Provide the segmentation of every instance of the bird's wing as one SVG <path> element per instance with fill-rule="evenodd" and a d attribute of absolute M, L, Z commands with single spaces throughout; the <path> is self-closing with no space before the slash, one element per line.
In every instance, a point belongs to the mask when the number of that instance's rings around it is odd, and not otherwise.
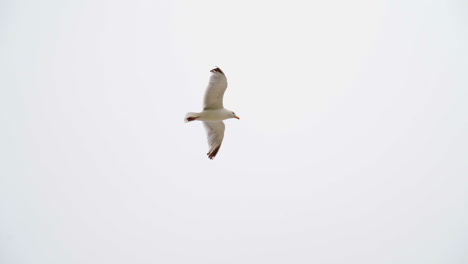
<path fill-rule="evenodd" d="M 212 122 L 203 122 L 207 135 L 209 150 L 207 154 L 210 159 L 213 159 L 217 154 L 221 146 L 224 137 L 225 125 L 222 121 L 216 121 Z"/>
<path fill-rule="evenodd" d="M 223 108 L 223 96 L 225 91 L 227 87 L 227 81 L 226 77 L 220 68 L 216 67 L 210 71 L 212 73 L 210 78 L 209 83 L 206 89 L 204 97 L 204 110 L 210 110 Z"/>

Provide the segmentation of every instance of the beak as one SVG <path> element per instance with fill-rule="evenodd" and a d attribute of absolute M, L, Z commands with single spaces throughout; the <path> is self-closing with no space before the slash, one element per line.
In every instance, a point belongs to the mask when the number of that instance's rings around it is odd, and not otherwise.
<path fill-rule="evenodd" d="M 240 119 L 240 117 L 236 116 L 235 117 L 236 119 Z"/>

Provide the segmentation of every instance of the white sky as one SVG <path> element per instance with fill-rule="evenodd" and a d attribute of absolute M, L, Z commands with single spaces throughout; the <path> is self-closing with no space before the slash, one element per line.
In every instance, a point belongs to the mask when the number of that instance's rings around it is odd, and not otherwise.
<path fill-rule="evenodd" d="M 65 1 L 5 1 L 0 1 L 0 264 L 101 263 L 341 263 L 346 264 L 407 263 L 467 264 L 468 214 L 466 209 L 468 181 L 468 4 L 462 0 L 407 1 L 200 1 L 113 1 L 109 0 Z M 201 110 L 202 97 L 212 66 L 221 66 L 229 80 L 224 104 L 240 116 L 241 120 L 227 120 L 225 140 L 215 161 L 208 160 L 205 133 L 200 123 L 183 124 L 185 112 Z"/>

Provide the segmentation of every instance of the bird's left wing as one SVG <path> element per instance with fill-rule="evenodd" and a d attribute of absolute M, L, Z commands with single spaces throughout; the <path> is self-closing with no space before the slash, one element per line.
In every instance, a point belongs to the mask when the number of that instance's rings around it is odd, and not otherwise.
<path fill-rule="evenodd" d="M 222 121 L 216 121 L 212 122 L 203 122 L 207 135 L 209 150 L 207 154 L 210 159 L 213 159 L 217 154 L 221 146 L 224 137 L 225 125 Z"/>
<path fill-rule="evenodd" d="M 220 68 L 216 67 L 210 71 L 212 73 L 210 78 L 209 83 L 206 89 L 204 97 L 204 110 L 210 110 L 223 108 L 223 96 L 227 87 L 227 79 L 223 72 Z"/>

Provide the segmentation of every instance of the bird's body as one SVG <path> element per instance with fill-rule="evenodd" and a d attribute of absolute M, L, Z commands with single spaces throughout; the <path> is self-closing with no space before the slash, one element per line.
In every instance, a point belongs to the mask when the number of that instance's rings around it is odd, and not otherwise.
<path fill-rule="evenodd" d="M 203 121 L 211 122 L 216 121 L 221 121 L 227 119 L 232 118 L 232 111 L 222 108 L 223 109 L 203 110 L 203 111 L 199 113 L 191 112 L 187 113 L 186 117 L 186 121 L 192 121 L 196 120 Z M 189 120 L 192 119 L 194 120 Z"/>
<path fill-rule="evenodd" d="M 197 120 L 203 122 L 208 138 L 209 151 L 207 154 L 210 159 L 213 159 L 219 151 L 224 135 L 225 126 L 222 120 L 233 118 L 239 119 L 234 112 L 228 110 L 223 107 L 223 96 L 227 86 L 227 80 L 222 70 L 218 67 L 210 71 L 212 74 L 207 88 L 205 92 L 204 101 L 204 106 L 203 111 L 198 113 L 192 112 L 187 113 L 185 117 L 185 122 L 189 122 Z"/>

